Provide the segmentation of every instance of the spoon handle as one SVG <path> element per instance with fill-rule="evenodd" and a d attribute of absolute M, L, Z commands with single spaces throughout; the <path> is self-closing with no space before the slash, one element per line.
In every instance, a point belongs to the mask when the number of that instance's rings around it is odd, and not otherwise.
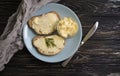
<path fill-rule="evenodd" d="M 97 21 L 90 30 L 81 42 L 80 46 L 81 46 L 94 34 L 97 29 L 99 22 Z M 72 56 L 68 58 L 68 59 L 63 62 L 62 61 L 62 66 L 65 67 L 67 65 L 74 55 L 72 55 Z"/>

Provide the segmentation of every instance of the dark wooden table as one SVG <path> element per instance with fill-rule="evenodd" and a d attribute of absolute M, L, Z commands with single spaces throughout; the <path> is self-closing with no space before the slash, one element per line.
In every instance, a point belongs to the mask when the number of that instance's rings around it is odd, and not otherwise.
<path fill-rule="evenodd" d="M 43 62 L 39 60 L 38 60 L 31 55 L 25 47 L 24 48 L 23 50 L 19 50 L 13 57 L 8 64 L 7 64 L 5 69 L 1 72 L 0 71 L 0 76 L 35 76 L 33 75 L 40 76 L 57 76 L 61 75 L 70 76 L 114 76 L 120 76 L 119 71 L 120 73 L 120 1 L 118 0 L 63 0 L 58 3 L 68 6 L 70 8 L 77 14 L 81 21 L 83 30 L 83 37 L 84 37 L 91 27 L 92 25 L 95 21 L 99 21 L 100 23 L 99 27 L 95 34 L 80 48 L 79 47 L 78 51 L 70 62 L 67 67 L 63 68 L 60 63 L 51 64 Z M 11 14 L 15 12 L 21 0 L 0 0 L 0 33 L 1 35 L 6 25 L 8 19 Z M 82 58 L 81 54 L 84 55 Z"/>

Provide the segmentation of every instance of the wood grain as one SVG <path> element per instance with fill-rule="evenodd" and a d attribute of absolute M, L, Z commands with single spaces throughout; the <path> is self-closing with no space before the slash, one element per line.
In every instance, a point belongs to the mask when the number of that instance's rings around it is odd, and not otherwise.
<path fill-rule="evenodd" d="M 24 48 L 23 50 L 19 50 L 14 56 L 8 64 L 6 64 L 6 68 L 1 73 L 0 71 L 0 76 L 46 76 L 74 76 L 106 76 L 111 73 L 116 73 L 120 72 L 120 1 L 118 0 L 63 0 L 59 2 L 59 3 L 67 6 L 73 10 L 78 16 L 82 24 L 83 32 L 83 38 L 89 30 L 92 26 L 92 25 L 95 21 L 99 21 L 101 23 L 100 24 L 97 31 L 96 32 L 83 46 L 79 48 L 75 55 L 68 65 L 67 67 L 63 68 L 60 63 L 51 64 L 43 62 L 39 60 L 38 60 L 31 55 L 25 47 Z M 8 19 L 10 15 L 16 11 L 19 4 L 21 0 L 0 0 L 0 23 L 1 27 L 0 29 L 0 33 L 1 35 L 6 25 Z"/>

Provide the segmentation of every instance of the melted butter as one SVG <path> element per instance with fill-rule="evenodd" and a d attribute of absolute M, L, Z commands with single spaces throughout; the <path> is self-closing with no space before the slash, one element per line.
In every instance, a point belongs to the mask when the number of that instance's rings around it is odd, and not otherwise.
<path fill-rule="evenodd" d="M 57 15 L 53 13 L 48 13 L 50 14 L 46 14 L 39 17 L 39 16 L 34 18 L 32 22 L 33 26 L 34 24 L 33 29 L 37 30 L 35 31 L 39 33 L 40 30 L 43 34 L 47 34 L 55 30 L 55 26 L 59 19 L 58 19 Z"/>
<path fill-rule="evenodd" d="M 54 40 L 54 42 L 56 46 L 54 47 L 52 47 L 48 48 L 45 42 L 45 38 L 44 37 L 40 38 L 35 41 L 34 40 L 34 44 L 39 50 L 40 48 L 40 52 L 44 52 L 46 55 L 50 53 L 51 52 L 55 54 L 61 51 L 61 49 L 65 48 L 64 47 L 64 43 L 65 43 L 64 39 L 56 35 L 51 35 L 53 36 L 49 36 L 46 38 L 53 38 Z"/>

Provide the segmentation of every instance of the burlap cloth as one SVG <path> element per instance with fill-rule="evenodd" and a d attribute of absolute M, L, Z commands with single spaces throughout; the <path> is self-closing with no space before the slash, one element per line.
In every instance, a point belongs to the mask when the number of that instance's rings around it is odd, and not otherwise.
<path fill-rule="evenodd" d="M 32 14 L 33 13 L 46 4 L 50 2 L 57 2 L 60 0 L 22 0 L 22 1 L 19 6 L 16 12 L 10 17 L 9 16 L 8 22 L 5 29 L 4 29 L 3 33 L 0 37 L 0 71 L 1 71 L 5 68 L 5 64 L 7 64 L 10 60 L 13 55 L 19 50 L 23 49 L 24 46 L 22 38 L 22 28 L 26 23 L 31 16 Z"/>

